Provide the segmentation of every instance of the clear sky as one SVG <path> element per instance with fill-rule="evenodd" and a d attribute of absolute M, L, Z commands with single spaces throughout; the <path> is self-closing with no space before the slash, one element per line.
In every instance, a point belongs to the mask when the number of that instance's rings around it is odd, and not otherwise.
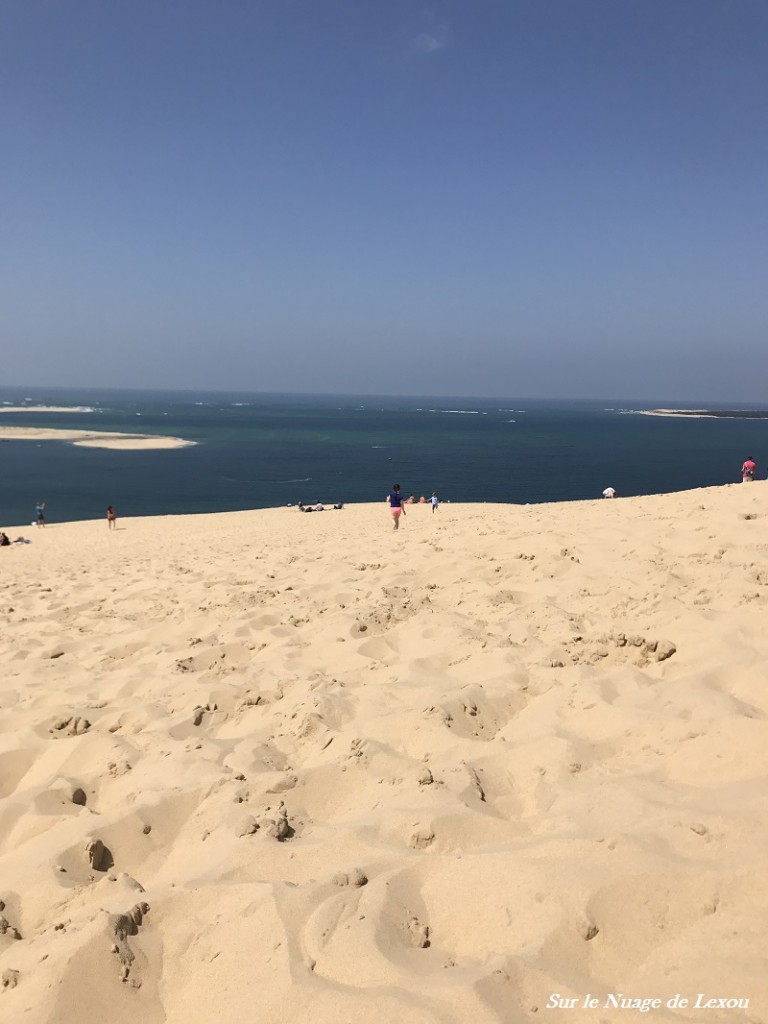
<path fill-rule="evenodd" d="M 761 0 L 181 0 L 1 0 L 0 16 L 0 377 L 9 384 L 379 393 L 762 400 L 768 379 L 768 3 Z"/>

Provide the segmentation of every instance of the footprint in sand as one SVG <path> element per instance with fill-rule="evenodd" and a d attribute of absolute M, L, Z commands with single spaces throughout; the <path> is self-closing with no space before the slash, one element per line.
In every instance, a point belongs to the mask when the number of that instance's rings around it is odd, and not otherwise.
<path fill-rule="evenodd" d="M 408 920 L 406 924 L 406 931 L 410 944 L 417 948 L 428 948 L 430 945 L 430 931 L 429 926 L 423 925 L 414 914 Z"/>
<path fill-rule="evenodd" d="M 15 988 L 18 983 L 20 976 L 20 972 L 13 969 L 5 969 L 3 972 L 0 982 L 2 989 L 8 989 Z"/>
<path fill-rule="evenodd" d="M 117 957 L 120 967 L 119 978 L 124 983 L 130 982 L 133 987 L 140 987 L 141 983 L 139 979 L 129 979 L 132 966 L 135 960 L 135 956 L 128 941 L 129 937 L 137 935 L 139 928 L 150 909 L 149 904 L 145 902 L 139 902 L 125 914 L 109 915 L 107 925 L 109 933 L 113 940 L 111 950 Z"/>
<path fill-rule="evenodd" d="M 106 847 L 101 839 L 95 838 L 86 839 L 85 850 L 88 861 L 93 870 L 103 872 L 108 870 L 114 865 L 114 861 L 111 851 Z"/>
<path fill-rule="evenodd" d="M 502 698 L 489 699 L 481 685 L 465 687 L 456 700 L 446 702 L 441 708 L 432 710 L 442 712 L 441 718 L 451 731 L 464 738 L 489 741 L 526 707 L 527 698 L 523 692 L 512 692 Z"/>
<path fill-rule="evenodd" d="M 67 716 L 65 715 L 56 719 L 48 729 L 54 738 L 79 736 L 87 732 L 91 727 L 91 722 L 84 717 L 72 715 Z"/>
<path fill-rule="evenodd" d="M 11 925 L 7 918 L 3 915 L 7 905 L 0 899 L 0 950 L 5 943 L 12 943 L 21 939 L 22 937 L 18 929 Z"/>
<path fill-rule="evenodd" d="M 340 887 L 362 887 L 368 883 L 368 879 L 364 872 L 359 868 L 355 868 L 347 872 L 340 872 L 334 875 L 332 879 L 333 884 Z"/>

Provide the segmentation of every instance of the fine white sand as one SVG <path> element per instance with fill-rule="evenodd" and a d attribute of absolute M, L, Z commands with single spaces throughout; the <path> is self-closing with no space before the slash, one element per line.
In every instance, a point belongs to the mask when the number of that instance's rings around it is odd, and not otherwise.
<path fill-rule="evenodd" d="M 28 427 L 10 427 L 0 426 L 0 440 L 23 440 L 46 441 L 53 440 L 68 441 L 76 446 L 112 449 L 140 450 L 155 449 L 170 449 L 190 446 L 197 443 L 175 437 L 111 432 Z"/>
<path fill-rule="evenodd" d="M 303 515 L 293 509 L 120 521 L 112 533 L 103 521 L 25 529 L 33 543 L 0 549 L 0 671 L 0 1020 L 6 1022 L 140 1024 L 348 1024 L 479 1024 L 549 1020 L 758 1022 L 768 1019 L 764 941 L 768 922 L 768 688 L 767 485 L 755 483 L 663 496 L 538 506 L 450 505 L 410 508 L 397 534 L 382 503 Z M 592 996 L 748 998 L 749 1009 L 548 1011 L 550 995 L 580 999 Z"/>

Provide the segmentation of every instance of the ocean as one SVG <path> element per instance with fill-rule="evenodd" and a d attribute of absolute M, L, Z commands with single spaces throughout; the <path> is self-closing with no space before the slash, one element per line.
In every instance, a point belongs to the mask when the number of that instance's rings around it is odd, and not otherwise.
<path fill-rule="evenodd" d="M 620 496 L 667 492 L 738 481 L 744 457 L 754 455 L 762 478 L 768 461 L 768 420 L 676 419 L 635 415 L 639 410 L 667 406 L 686 408 L 686 402 L 630 403 L 618 401 L 555 401 L 520 399 L 434 398 L 0 388 L 0 401 L 6 404 L 81 405 L 94 411 L 74 414 L 28 413 L 1 415 L 0 424 L 107 430 L 179 436 L 198 444 L 177 450 L 124 451 L 79 448 L 61 441 L 4 441 L 0 446 L 0 525 L 17 525 L 33 521 L 35 501 L 45 500 L 48 522 L 101 518 L 110 503 L 120 516 L 171 515 L 280 506 L 299 502 L 382 501 L 395 481 L 416 498 L 436 491 L 442 501 L 534 503 L 599 498 L 604 487 L 614 486 Z"/>

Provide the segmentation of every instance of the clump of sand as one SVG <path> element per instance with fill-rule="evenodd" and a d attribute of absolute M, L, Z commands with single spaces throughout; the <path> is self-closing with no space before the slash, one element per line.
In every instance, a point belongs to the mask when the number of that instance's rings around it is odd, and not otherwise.
<path fill-rule="evenodd" d="M 768 1017 L 768 990 L 759 940 L 767 920 L 765 777 L 768 765 L 765 494 L 758 484 L 643 498 L 534 506 L 415 506 L 395 534 L 383 503 L 305 517 L 293 509 L 178 517 L 64 524 L 0 552 L 0 671 L 0 1019 L 7 1021 L 209 1024 L 211 1020 L 472 1024 L 544 1020 L 548 998 L 614 992 L 667 999 L 676 994 L 750 998 L 749 1010 L 708 1015 L 706 1020 L 757 1021 Z M 573 1021 L 625 1019 L 604 1011 L 573 1011 Z M 647 1021 L 674 1019 L 663 1009 L 643 1015 Z"/>

